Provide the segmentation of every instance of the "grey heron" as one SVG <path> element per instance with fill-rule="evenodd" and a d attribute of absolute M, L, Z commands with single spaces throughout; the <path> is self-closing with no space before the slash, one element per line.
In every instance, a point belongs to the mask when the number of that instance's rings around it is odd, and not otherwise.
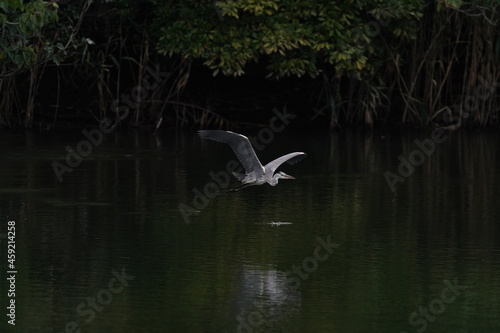
<path fill-rule="evenodd" d="M 267 183 L 273 186 L 277 185 L 279 179 L 295 179 L 295 178 L 283 172 L 279 172 L 275 173 L 276 169 L 282 164 L 286 162 L 290 164 L 294 164 L 305 158 L 306 154 L 303 152 L 295 152 L 287 154 L 276 159 L 263 166 L 256 155 L 249 139 L 243 135 L 229 131 L 217 130 L 199 130 L 198 135 L 204 139 L 209 139 L 220 142 L 229 144 L 232 149 L 245 170 L 245 174 L 233 172 L 233 175 L 243 184 L 229 191 L 236 191 L 244 187 L 252 185 L 261 185 Z"/>

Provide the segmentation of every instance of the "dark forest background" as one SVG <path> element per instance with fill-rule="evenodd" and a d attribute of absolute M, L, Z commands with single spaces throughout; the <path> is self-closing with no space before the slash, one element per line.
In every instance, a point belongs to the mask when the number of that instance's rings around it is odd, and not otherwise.
<path fill-rule="evenodd" d="M 1 0 L 0 8 L 0 126 L 50 129 L 92 126 L 104 118 L 120 120 L 118 126 L 136 126 L 152 128 L 209 127 L 231 128 L 266 123 L 275 108 L 298 115 L 302 127 L 330 129 L 346 126 L 380 126 L 443 127 L 451 129 L 496 127 L 499 123 L 499 74 L 500 36 L 498 26 L 500 0 L 471 1 L 417 0 L 351 0 L 337 1 L 315 0 L 223 0 L 219 1 L 119 0 L 43 1 Z"/>

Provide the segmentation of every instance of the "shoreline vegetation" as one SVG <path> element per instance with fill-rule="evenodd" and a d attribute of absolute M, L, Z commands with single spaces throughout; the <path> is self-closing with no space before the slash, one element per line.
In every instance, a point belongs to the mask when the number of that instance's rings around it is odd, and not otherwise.
<path fill-rule="evenodd" d="M 4 0 L 0 4 L 0 127 L 51 130 L 72 127 L 97 127 L 105 120 L 119 127 L 145 127 L 155 131 L 167 128 L 220 128 L 227 129 L 264 124 L 272 115 L 272 110 L 286 108 L 300 120 L 296 126 L 311 129 L 333 130 L 353 126 L 365 128 L 381 127 L 442 128 L 446 130 L 498 128 L 500 121 L 499 87 L 500 83 L 500 0 L 417 0 L 400 1 L 386 0 L 329 1 L 323 0 L 287 1 L 283 0 L 205 1 L 120 0 L 42 1 Z"/>

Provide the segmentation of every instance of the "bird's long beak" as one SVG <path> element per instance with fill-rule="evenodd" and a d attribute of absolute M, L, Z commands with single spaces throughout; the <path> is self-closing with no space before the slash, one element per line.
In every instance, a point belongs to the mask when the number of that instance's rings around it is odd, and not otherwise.
<path fill-rule="evenodd" d="M 287 176 L 285 179 L 295 179 L 295 177 L 288 175 Z"/>

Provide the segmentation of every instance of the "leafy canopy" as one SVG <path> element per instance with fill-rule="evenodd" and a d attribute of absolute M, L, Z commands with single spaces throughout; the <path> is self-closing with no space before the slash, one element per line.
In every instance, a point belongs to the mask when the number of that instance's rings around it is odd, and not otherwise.
<path fill-rule="evenodd" d="M 2 0 L 0 3 L 0 60 L 4 72 L 17 71 L 35 64 L 40 56 L 46 49 L 45 41 L 41 37 L 43 28 L 48 24 L 58 20 L 57 10 L 59 5 L 55 2 L 48 2 L 40 0 L 35 0 L 27 2 L 22 0 Z"/>
<path fill-rule="evenodd" d="M 325 65 L 331 65 L 338 74 L 346 73 L 360 75 L 364 72 L 373 72 L 376 65 L 383 57 L 384 38 L 395 41 L 414 37 L 415 21 L 420 18 L 424 4 L 421 0 L 398 1 L 394 0 L 353 0 L 349 1 L 313 0 L 269 0 L 171 1 L 167 3 L 157 0 L 158 11 L 156 24 L 159 32 L 157 48 L 160 53 L 168 55 L 179 55 L 187 59 L 202 59 L 204 64 L 213 70 L 214 75 L 220 73 L 237 76 L 243 74 L 246 66 L 249 62 L 266 61 L 270 76 L 276 77 L 292 75 L 301 76 L 307 74 L 315 76 Z"/>

